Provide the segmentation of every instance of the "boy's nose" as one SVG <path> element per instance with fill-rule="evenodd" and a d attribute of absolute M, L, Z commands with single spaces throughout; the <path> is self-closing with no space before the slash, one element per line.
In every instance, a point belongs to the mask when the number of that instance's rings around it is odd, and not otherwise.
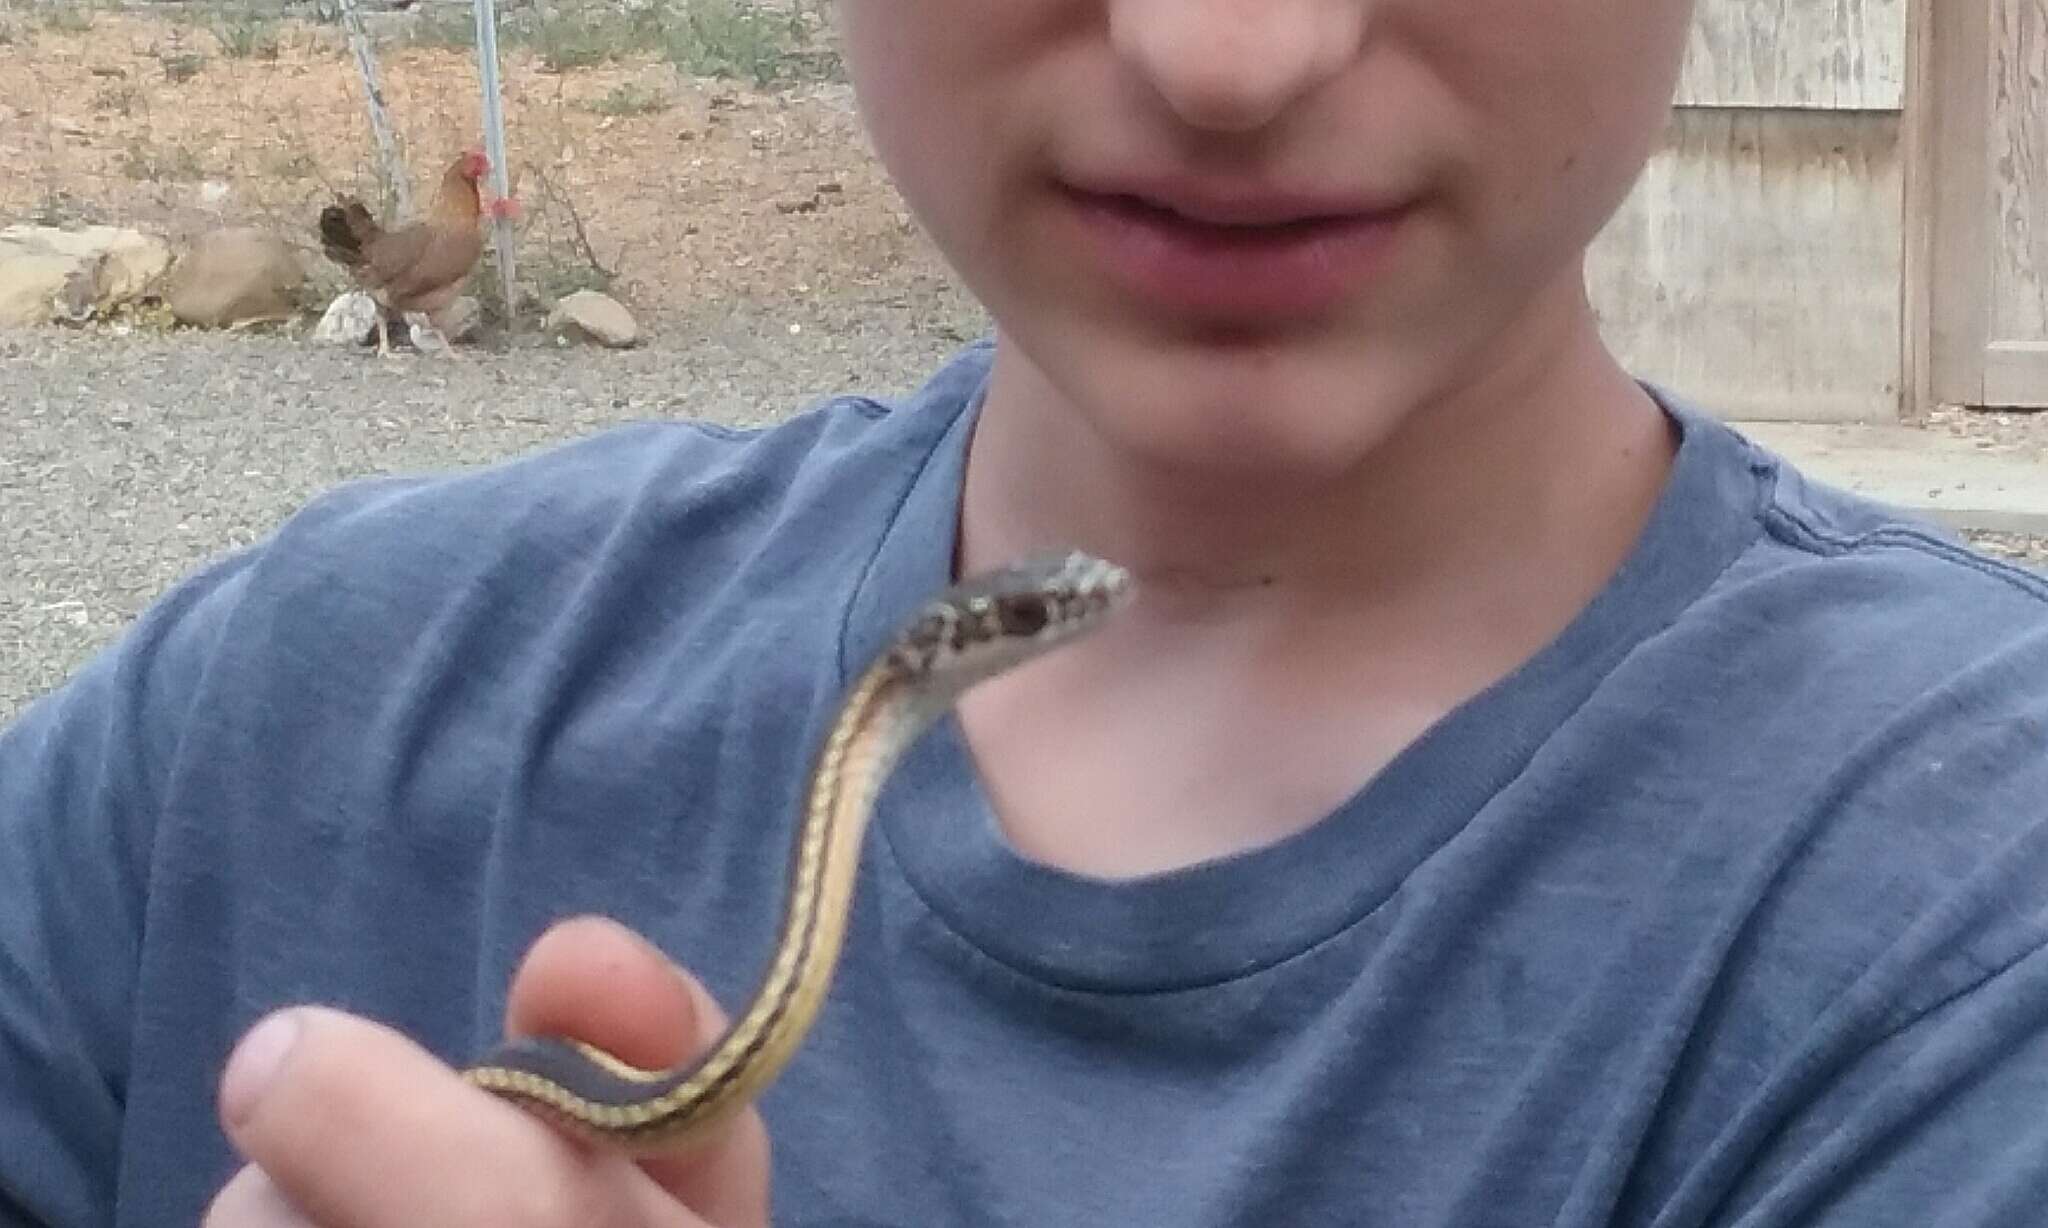
<path fill-rule="evenodd" d="M 1187 125 L 1221 132 L 1249 132 L 1270 123 L 1295 101 L 1337 74 L 1357 55 L 1371 0 L 1108 0 L 1110 41 L 1117 54 L 1137 71 Z"/>

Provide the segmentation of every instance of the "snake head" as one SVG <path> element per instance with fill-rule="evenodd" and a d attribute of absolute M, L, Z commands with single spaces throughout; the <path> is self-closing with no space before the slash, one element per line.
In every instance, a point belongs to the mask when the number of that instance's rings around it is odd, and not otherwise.
<path fill-rule="evenodd" d="M 1029 559 L 963 580 L 930 599 L 890 649 L 891 661 L 916 682 L 953 695 L 982 680 L 1008 670 L 1097 627 L 1127 601 L 1135 587 L 1126 569 L 1078 551 L 1062 555 Z"/>

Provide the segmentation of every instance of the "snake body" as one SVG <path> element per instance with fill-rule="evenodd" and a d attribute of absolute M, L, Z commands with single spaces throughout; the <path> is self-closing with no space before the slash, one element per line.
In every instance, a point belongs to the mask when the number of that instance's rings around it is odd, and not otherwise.
<path fill-rule="evenodd" d="M 685 1146 L 746 1105 L 773 1081 L 802 1043 L 823 1004 L 840 956 L 864 837 L 879 791 L 905 750 L 972 685 L 1022 664 L 1096 628 L 1131 595 L 1132 579 L 1121 567 L 1081 553 L 1018 563 L 956 584 L 927 602 L 852 684 L 836 712 L 810 773 L 792 856 L 783 918 L 773 954 L 755 992 L 723 1035 L 696 1059 L 668 1069 L 639 1068 L 598 1047 L 566 1037 L 527 1037 L 510 1040 L 464 1071 L 466 1079 L 596 1141 L 638 1153 Z"/>

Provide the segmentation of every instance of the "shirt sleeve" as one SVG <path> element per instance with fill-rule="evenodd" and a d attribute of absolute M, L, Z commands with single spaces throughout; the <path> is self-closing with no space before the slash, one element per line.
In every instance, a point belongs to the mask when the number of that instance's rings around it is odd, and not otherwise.
<path fill-rule="evenodd" d="M 248 573 L 254 553 L 244 551 L 197 571 L 160 598 L 120 639 L 0 731 L 0 1208 L 7 1222 L 67 1226 L 112 1222 L 139 962 L 149 895 L 151 847 L 158 801 L 177 754 L 182 722 Z"/>
<path fill-rule="evenodd" d="M 1704 1217 L 1669 1206 L 1659 1224 L 1694 1223 L 1743 1228 L 2032 1228 L 2048 1221 L 2048 921 L 2048 804 L 2040 801 L 2037 763 L 2013 769 L 2014 792 L 1986 790 L 1985 801 L 2013 803 L 2018 837 L 1990 850 L 1979 869 L 1940 900 L 1816 1021 L 1754 1102 L 1745 1127 L 1722 1141 L 1745 1140 L 1705 1160 L 1704 1172 L 1722 1166 L 1741 1171 L 1732 1196 Z"/>
<path fill-rule="evenodd" d="M 1813 1127 L 1803 1130 L 1806 1146 L 1755 1210 L 1756 1222 L 1838 1228 L 2032 1228 L 2048 1217 L 2048 950 L 2037 950 L 1887 1040 L 1875 1058 L 1887 1067 L 1883 1078 L 1866 1083 L 1850 1075 L 1839 1103 L 1825 1106 Z"/>

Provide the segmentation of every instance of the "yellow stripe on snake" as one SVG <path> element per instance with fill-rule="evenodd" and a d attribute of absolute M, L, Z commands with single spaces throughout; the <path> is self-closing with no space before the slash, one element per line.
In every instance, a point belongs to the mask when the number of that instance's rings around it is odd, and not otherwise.
<path fill-rule="evenodd" d="M 687 1144 L 750 1102 L 775 1079 L 802 1043 L 821 1007 L 839 961 L 865 833 L 880 789 L 906 749 L 970 687 L 1094 630 L 1134 592 L 1130 574 L 1113 564 L 1075 552 L 1055 559 L 1029 561 L 960 582 L 927 602 L 857 678 L 842 702 L 812 769 L 793 853 L 784 916 L 775 950 L 757 990 L 722 1037 L 694 1061 L 668 1069 L 640 1069 L 599 1048 L 561 1037 L 525 1037 L 504 1044 L 464 1072 L 466 1079 L 601 1142 L 639 1153 Z"/>

